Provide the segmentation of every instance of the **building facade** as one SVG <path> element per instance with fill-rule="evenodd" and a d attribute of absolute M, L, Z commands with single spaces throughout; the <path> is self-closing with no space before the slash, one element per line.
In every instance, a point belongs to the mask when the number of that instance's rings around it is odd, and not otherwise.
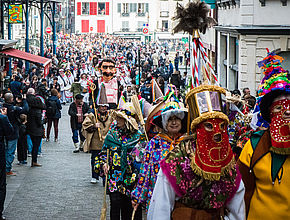
<path fill-rule="evenodd" d="M 113 21 L 112 14 L 112 1 L 110 0 L 102 1 L 104 0 L 75 0 L 75 33 L 79 34 L 84 33 L 108 33 L 112 32 L 112 19 Z"/>
<path fill-rule="evenodd" d="M 231 90 L 236 89 L 242 89 L 249 86 L 253 96 L 262 78 L 262 70 L 258 68 L 257 62 L 263 59 L 267 54 L 266 48 L 279 54 L 286 58 L 283 64 L 284 68 L 289 69 L 290 66 L 287 58 L 290 58 L 290 19 L 289 21 L 290 8 L 286 1 L 272 0 L 243 0 L 239 1 L 217 0 L 218 11 L 217 42 L 217 71 L 221 85 Z"/>

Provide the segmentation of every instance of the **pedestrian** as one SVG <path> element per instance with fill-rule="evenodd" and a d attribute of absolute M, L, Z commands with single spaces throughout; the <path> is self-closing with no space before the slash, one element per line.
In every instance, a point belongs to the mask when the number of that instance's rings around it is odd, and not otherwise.
<path fill-rule="evenodd" d="M 259 118 L 257 125 L 260 127 L 268 123 L 268 128 L 259 131 L 252 134 L 250 138 L 245 145 L 237 162 L 246 188 L 245 199 L 247 219 L 263 219 L 267 220 L 274 219 L 289 219 L 290 190 L 289 186 L 290 174 L 290 160 L 289 156 L 290 152 L 290 131 L 289 127 L 290 115 L 290 77 L 289 72 L 283 69 L 281 65 L 283 58 L 272 52 L 263 60 L 257 64 L 264 69 L 264 77 L 261 82 L 258 92 L 258 105 L 262 118 Z M 263 124 L 260 123 L 264 120 Z"/>
<path fill-rule="evenodd" d="M 174 62 L 175 70 L 178 71 L 179 69 L 179 65 L 180 57 L 179 59 L 179 54 L 177 51 L 175 58 L 174 57 Z"/>
<path fill-rule="evenodd" d="M 73 135 L 72 138 L 75 148 L 74 153 L 78 153 L 79 151 L 83 151 L 83 144 L 85 140 L 85 139 L 81 132 L 83 122 L 88 113 L 89 109 L 89 107 L 87 103 L 83 102 L 83 95 L 79 94 L 75 96 L 75 100 L 72 104 L 71 102 L 68 113 L 70 116 L 70 123 Z M 79 140 L 80 138 L 80 142 L 79 144 Z"/>
<path fill-rule="evenodd" d="M 4 138 L 8 136 L 12 133 L 14 132 L 13 126 L 11 124 L 7 116 L 7 109 L 2 107 L 0 109 L 0 220 L 4 220 L 6 219 L 3 215 L 5 198 L 6 196 L 6 166 L 5 151 L 5 147 Z"/>
<path fill-rule="evenodd" d="M 180 89 L 180 88 L 182 84 L 181 76 L 180 75 L 180 71 L 176 71 L 171 75 L 170 82 L 171 84 L 176 85 L 174 86 L 178 89 Z"/>
<path fill-rule="evenodd" d="M 20 117 L 20 123 L 21 123 L 19 127 L 19 138 L 17 144 L 17 153 L 18 163 L 19 165 L 23 165 L 27 164 L 27 152 L 28 148 L 27 139 L 27 130 L 26 126 L 27 120 L 27 115 L 23 114 L 21 114 Z"/>
<path fill-rule="evenodd" d="M 42 111 L 46 109 L 46 105 L 45 104 L 41 99 L 41 98 L 36 96 L 35 94 L 35 90 L 33 88 L 29 88 L 27 94 L 26 98 L 29 106 L 29 110 L 27 118 L 27 133 L 30 137 L 32 142 L 32 156 L 31 167 L 38 167 L 42 166 L 41 164 L 37 163 L 37 157 L 42 138 L 44 135 L 44 131 Z"/>
<path fill-rule="evenodd" d="M 166 220 L 170 219 L 174 220 L 187 219 L 232 219 L 234 220 L 245 219 L 245 214 L 244 193 L 245 189 L 239 172 L 236 166 L 234 156 L 229 141 L 227 130 L 228 119 L 226 115 L 221 112 L 222 108 L 220 99 L 221 93 L 225 95 L 225 90 L 220 87 L 207 85 L 194 88 L 187 95 L 187 103 L 189 103 L 189 113 L 192 118 L 191 124 L 189 125 L 193 134 L 186 137 L 171 151 L 167 155 L 160 163 L 161 168 L 158 174 L 157 180 L 151 200 L 147 218 L 149 220 Z M 208 111 L 204 111 L 205 107 L 199 99 L 206 94 L 209 98 L 206 103 L 206 108 L 215 110 Z"/>
<path fill-rule="evenodd" d="M 74 80 L 74 81 L 71 86 L 70 90 L 73 94 L 73 98 L 75 98 L 76 95 L 81 94 L 82 90 L 82 87 L 79 81 L 79 78 L 75 77 Z"/>
<path fill-rule="evenodd" d="M 133 208 L 137 207 L 141 204 L 145 203 L 146 211 L 147 213 L 149 206 L 151 197 L 156 181 L 158 172 L 160 167 L 159 163 L 167 154 L 171 150 L 183 139 L 182 135 L 186 132 L 185 126 L 182 126 L 182 124 L 186 123 L 185 109 L 181 109 L 177 102 L 168 102 L 161 110 L 161 114 L 153 119 L 153 124 L 157 125 L 164 130 L 150 140 L 145 149 L 144 154 L 144 159 L 141 166 L 140 171 L 138 178 L 139 180 L 137 184 L 135 189 L 132 191 L 131 196 Z"/>
<path fill-rule="evenodd" d="M 12 165 L 14 160 L 16 148 L 17 148 L 17 143 L 19 136 L 19 127 L 20 125 L 19 120 L 20 114 L 24 113 L 28 110 L 13 105 L 14 101 L 13 94 L 11 93 L 7 93 L 4 95 L 4 99 L 5 103 L 3 105 L 7 110 L 7 116 L 9 120 L 13 127 L 13 132 L 12 132 L 5 138 L 6 140 L 5 155 L 6 153 L 6 174 L 9 175 L 16 175 L 16 173 L 12 172 Z"/>
<path fill-rule="evenodd" d="M 101 166 L 106 174 L 108 175 L 108 191 L 110 199 L 110 220 L 131 219 L 133 209 L 132 208 L 130 197 L 131 192 L 138 179 L 138 170 L 133 165 L 135 160 L 134 149 L 140 138 L 140 133 L 138 130 L 138 125 L 135 119 L 136 113 L 132 105 L 127 104 L 123 109 L 115 112 L 113 117 L 117 120 L 112 125 L 105 139 L 100 157 L 101 161 Z M 135 215 L 135 219 L 142 219 L 142 212 L 141 207 L 138 207 Z M 107 150 L 109 150 L 109 159 L 108 157 L 109 164 L 105 163 L 107 160 Z"/>
<path fill-rule="evenodd" d="M 102 86 L 101 89 L 99 98 L 96 104 L 98 107 L 88 114 L 82 124 L 82 133 L 86 140 L 84 144 L 84 152 L 91 152 L 91 162 L 92 176 L 91 183 L 95 184 L 95 183 L 99 182 L 100 170 L 99 153 L 101 152 L 104 141 L 106 136 L 113 121 L 112 112 L 108 110 L 108 106 L 106 94 Z"/>
<path fill-rule="evenodd" d="M 54 141 L 57 142 L 58 140 L 58 128 L 59 120 L 61 117 L 61 111 L 62 107 L 60 101 L 58 97 L 59 92 L 55 89 L 52 89 L 51 92 L 51 97 L 50 95 L 46 103 L 47 110 L 46 108 L 47 126 L 47 130 L 46 141 L 49 141 L 50 139 L 50 133 L 53 123 L 54 129 Z"/>

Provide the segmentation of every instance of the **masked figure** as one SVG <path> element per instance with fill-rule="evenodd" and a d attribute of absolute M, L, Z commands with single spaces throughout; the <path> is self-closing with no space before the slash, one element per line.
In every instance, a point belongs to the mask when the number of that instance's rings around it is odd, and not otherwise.
<path fill-rule="evenodd" d="M 244 190 L 244 186 L 241 180 L 241 176 L 235 164 L 234 156 L 229 143 L 229 139 L 227 130 L 228 122 L 227 116 L 221 112 L 222 108 L 221 95 L 226 92 L 223 88 L 208 85 L 194 88 L 187 94 L 186 99 L 189 109 L 188 132 L 191 125 L 192 135 L 185 136 L 183 140 L 160 162 L 161 169 L 159 173 L 150 204 L 148 215 L 148 219 L 184 219 L 219 219 L 223 218 L 236 219 L 245 219 Z"/>
<path fill-rule="evenodd" d="M 264 77 L 258 90 L 258 103 L 262 118 L 269 124 L 269 128 L 252 134 L 251 138 L 245 145 L 240 155 L 238 163 L 246 188 L 245 199 L 247 214 L 247 219 L 289 219 L 290 190 L 289 186 L 290 182 L 290 161 L 289 157 L 290 153 L 290 74 L 281 67 L 282 58 L 273 53 L 268 53 L 268 56 L 262 61 L 257 64 L 264 69 Z"/>

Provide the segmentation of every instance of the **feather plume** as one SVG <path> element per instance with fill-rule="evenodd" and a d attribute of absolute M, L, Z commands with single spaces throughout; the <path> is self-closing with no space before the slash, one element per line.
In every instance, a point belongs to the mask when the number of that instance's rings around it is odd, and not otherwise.
<path fill-rule="evenodd" d="M 178 24 L 173 28 L 173 33 L 182 32 L 186 32 L 192 35 L 194 30 L 198 29 L 201 33 L 205 34 L 207 28 L 212 27 L 212 26 L 217 24 L 217 23 L 214 18 L 208 16 L 210 9 L 206 3 L 198 0 L 197 1 L 191 2 L 185 7 L 184 7 L 178 3 L 177 5 L 176 12 L 176 16 L 173 17 L 173 20 L 177 20 Z"/>

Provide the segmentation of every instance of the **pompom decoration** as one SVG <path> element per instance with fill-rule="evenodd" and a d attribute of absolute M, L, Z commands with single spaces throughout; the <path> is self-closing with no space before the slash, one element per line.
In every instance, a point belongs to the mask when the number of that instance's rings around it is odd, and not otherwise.
<path fill-rule="evenodd" d="M 289 72 L 283 69 L 281 65 L 284 60 L 283 58 L 277 55 L 273 52 L 269 52 L 268 48 L 267 50 L 268 54 L 267 55 L 262 61 L 258 62 L 258 66 L 264 70 L 263 75 L 264 73 L 264 77 L 261 81 L 261 84 L 258 89 L 258 102 L 260 102 L 262 97 L 272 91 L 277 90 L 284 90 L 289 92 L 290 94 L 290 77 Z"/>
<path fill-rule="evenodd" d="M 176 16 L 173 17 L 173 20 L 178 20 L 178 24 L 174 27 L 173 31 L 174 33 L 181 32 L 183 31 L 192 35 L 194 30 L 198 30 L 202 33 L 205 34 L 207 28 L 211 27 L 216 24 L 216 22 L 214 18 L 208 16 L 208 14 L 210 10 L 209 6 L 204 2 L 198 1 L 193 1 L 195 2 L 191 2 L 186 6 L 188 7 L 184 7 L 178 3 L 177 5 L 176 12 Z"/>

